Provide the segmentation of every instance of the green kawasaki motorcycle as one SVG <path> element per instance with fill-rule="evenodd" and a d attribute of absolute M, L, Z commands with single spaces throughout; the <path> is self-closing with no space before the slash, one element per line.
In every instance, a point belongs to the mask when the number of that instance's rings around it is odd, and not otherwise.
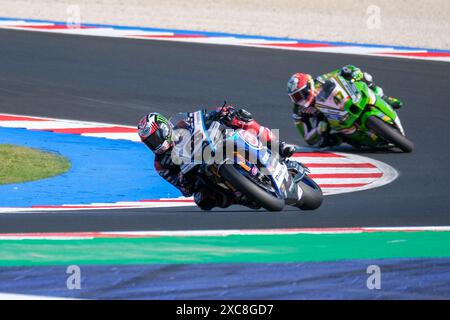
<path fill-rule="evenodd" d="M 331 78 L 324 83 L 317 97 L 315 105 L 328 121 L 330 128 L 330 135 L 336 134 L 342 137 L 343 141 L 355 147 L 361 147 L 365 146 L 373 148 L 398 148 L 405 152 L 411 152 L 415 146 L 410 140 L 406 138 L 405 133 L 398 116 L 391 106 L 378 96 L 368 87 L 366 83 L 359 81 L 352 82 L 348 81 L 341 76 L 338 75 Z"/>

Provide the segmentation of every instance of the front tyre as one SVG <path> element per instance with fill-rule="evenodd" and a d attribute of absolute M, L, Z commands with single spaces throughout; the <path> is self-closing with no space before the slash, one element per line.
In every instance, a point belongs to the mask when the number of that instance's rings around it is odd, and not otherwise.
<path fill-rule="evenodd" d="M 413 151 L 414 145 L 409 139 L 402 135 L 400 131 L 395 128 L 391 125 L 385 122 L 379 118 L 374 116 L 370 116 L 366 122 L 366 127 L 372 131 L 380 137 L 388 142 L 393 144 L 404 152 L 409 153 Z"/>
<path fill-rule="evenodd" d="M 244 176 L 232 165 L 223 164 L 220 168 L 220 172 L 221 176 L 229 182 L 235 188 L 240 192 L 248 197 L 252 201 L 269 211 L 281 211 L 284 207 L 285 203 L 284 199 L 278 198 L 270 194 L 266 191 Z"/>
<path fill-rule="evenodd" d="M 302 210 L 315 210 L 320 207 L 323 201 L 323 194 L 321 189 L 319 185 L 309 177 L 305 176 L 301 181 L 297 183 L 297 187 L 302 189 L 303 193 L 302 197 L 296 206 Z"/>

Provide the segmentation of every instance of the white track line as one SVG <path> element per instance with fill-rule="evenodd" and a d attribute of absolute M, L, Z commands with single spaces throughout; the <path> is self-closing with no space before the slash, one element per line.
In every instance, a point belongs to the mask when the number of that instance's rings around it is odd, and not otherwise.
<path fill-rule="evenodd" d="M 398 232 L 450 232 L 450 226 L 412 226 L 408 227 L 367 227 L 345 228 L 304 228 L 282 229 L 248 229 L 212 230 L 187 230 L 165 231 L 129 231 L 107 232 L 70 232 L 48 233 L 20 233 L 0 234 L 0 240 L 12 241 L 17 240 L 86 240 L 98 238 L 129 238 L 136 237 L 140 238 L 163 237 L 223 237 L 239 235 L 239 236 L 270 235 L 289 235 L 312 234 L 318 235 L 323 234 L 355 234 L 381 232 L 393 233 Z"/>
<path fill-rule="evenodd" d="M 0 28 L 28 31 L 91 36 L 95 36 L 149 40 L 168 41 L 211 44 L 239 46 L 272 49 L 345 54 L 351 54 L 381 57 L 381 56 L 408 59 L 416 59 L 432 61 L 441 61 L 450 62 L 450 58 L 447 52 L 442 51 L 437 53 L 430 49 L 421 49 L 394 47 L 385 46 L 349 44 L 342 43 L 342 44 L 323 41 L 314 43 L 305 40 L 283 39 L 274 39 L 259 37 L 232 35 L 217 35 L 193 31 L 186 35 L 184 31 L 166 30 L 160 31 L 148 30 L 137 27 L 134 29 L 123 29 L 117 26 L 96 26 L 96 27 L 81 25 L 81 28 L 72 27 L 56 22 L 32 22 L 25 19 L 18 19 L 14 21 L 0 21 Z M 45 26 L 53 26 L 57 24 L 63 28 L 39 28 Z M 413 56 L 418 53 L 425 54 L 421 56 Z M 296 44 L 296 46 L 285 46 L 290 44 Z M 396 55 L 396 53 L 402 53 L 402 55 Z M 37 28 L 31 28 L 33 25 Z"/>
<path fill-rule="evenodd" d="M 80 135 L 84 136 L 89 137 L 103 138 L 115 140 L 128 140 L 136 142 L 141 142 L 140 138 L 137 133 L 84 133 Z"/>
<path fill-rule="evenodd" d="M 6 293 L 0 293 L 0 300 L 74 300 L 74 299 L 58 297 L 43 296 L 33 295 L 18 294 Z"/>

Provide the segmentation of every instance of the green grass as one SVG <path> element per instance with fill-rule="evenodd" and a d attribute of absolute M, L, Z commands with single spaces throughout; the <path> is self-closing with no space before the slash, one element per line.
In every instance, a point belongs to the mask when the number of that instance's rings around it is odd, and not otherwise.
<path fill-rule="evenodd" d="M 35 149 L 12 145 L 0 144 L 0 185 L 5 184 L 18 183 L 43 179 L 65 173 L 70 169 L 71 164 L 66 158 L 56 154 L 45 152 Z"/>

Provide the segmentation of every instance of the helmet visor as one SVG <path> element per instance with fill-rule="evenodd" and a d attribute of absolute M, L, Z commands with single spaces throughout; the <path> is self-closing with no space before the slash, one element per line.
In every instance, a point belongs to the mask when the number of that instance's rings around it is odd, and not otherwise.
<path fill-rule="evenodd" d="M 311 93 L 310 87 L 307 84 L 305 87 L 294 92 L 289 94 L 289 96 L 293 103 L 301 105 L 304 105 L 309 100 Z"/>
<path fill-rule="evenodd" d="M 164 142 L 165 140 L 162 138 L 159 130 L 156 131 L 145 139 L 144 141 L 143 139 L 144 144 L 153 151 L 157 151 L 161 146 Z"/>

